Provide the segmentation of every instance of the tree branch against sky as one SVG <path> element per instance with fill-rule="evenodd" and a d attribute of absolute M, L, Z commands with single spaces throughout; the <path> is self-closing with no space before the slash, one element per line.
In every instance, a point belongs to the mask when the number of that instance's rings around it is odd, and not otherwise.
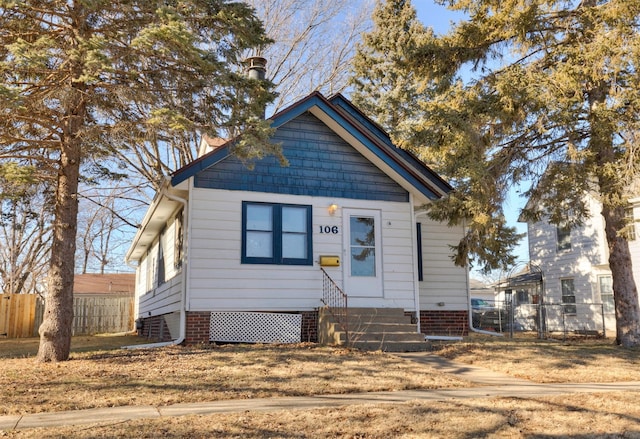
<path fill-rule="evenodd" d="M 119 182 L 111 187 L 104 185 L 83 189 L 79 194 L 80 207 L 78 225 L 78 246 L 76 254 L 76 273 L 99 273 L 128 271 L 132 268 L 125 264 L 124 259 L 130 240 L 129 230 L 137 230 L 137 224 L 130 222 L 136 220 L 139 212 L 143 211 L 148 204 L 143 201 L 139 186 L 132 185 L 128 178 L 126 182 Z"/>
<path fill-rule="evenodd" d="M 245 57 L 259 55 L 267 58 L 267 76 L 275 83 L 279 95 L 269 109 L 270 113 L 277 111 L 315 90 L 330 94 L 344 91 L 348 78 L 348 64 L 354 54 L 355 43 L 360 40 L 362 32 L 370 28 L 373 0 L 360 0 L 353 2 L 334 0 L 323 2 L 312 0 L 278 0 L 269 2 L 249 1 L 256 9 L 256 15 L 263 21 L 268 37 L 274 40 L 272 44 L 247 51 Z M 173 137 L 170 144 L 166 137 L 145 138 L 145 148 L 116 149 L 117 160 L 110 168 L 126 174 L 129 183 L 135 178 L 140 186 L 140 190 L 157 189 L 166 176 L 195 159 L 201 134 L 193 130 Z M 108 270 L 120 268 L 116 256 L 111 255 Z M 80 247 L 87 248 L 87 230 L 82 230 L 84 239 L 78 243 Z M 89 266 L 97 264 L 96 258 L 90 257 Z M 232 134 L 224 133 L 223 137 L 227 138 Z"/>
<path fill-rule="evenodd" d="M 195 131 L 214 136 L 232 137 L 244 133 L 232 149 L 240 156 L 254 157 L 279 152 L 278 146 L 269 143 L 270 127 L 259 117 L 263 107 L 273 98 L 268 83 L 247 78 L 242 70 L 241 58 L 249 49 L 267 44 L 261 24 L 245 4 L 216 0 L 194 0 L 177 3 L 149 1 L 51 1 L 17 2 L 0 0 L 0 160 L 12 159 L 17 163 L 36 163 L 35 169 L 51 181 L 55 196 L 51 257 L 44 321 L 40 329 L 41 341 L 38 356 L 39 361 L 60 361 L 68 358 L 71 338 L 72 300 L 77 223 L 79 183 L 85 172 L 97 171 L 98 178 L 105 169 L 95 165 L 124 151 L 130 152 L 161 140 L 169 143 Z"/>
<path fill-rule="evenodd" d="M 506 225 L 502 208 L 509 189 L 525 181 L 534 183 L 526 194 L 532 201 L 522 215 L 532 221 L 546 216 L 559 225 L 578 225 L 587 213 L 583 200 L 585 191 L 593 191 L 602 201 L 616 306 L 618 342 L 626 346 L 640 345 L 640 313 L 636 286 L 632 274 L 629 247 L 623 233 L 628 195 L 626 189 L 638 175 L 638 146 L 626 133 L 638 133 L 640 112 L 639 78 L 637 72 L 640 59 L 640 1 L 608 1 L 558 2 L 539 0 L 500 2 L 485 0 L 445 1 L 450 9 L 462 12 L 469 18 L 454 25 L 448 33 L 437 37 L 428 31 L 414 39 L 419 44 L 395 47 L 403 62 L 393 63 L 400 75 L 414 75 L 416 90 L 430 97 L 417 96 L 413 112 L 401 123 L 391 128 L 396 141 L 405 148 L 421 149 L 422 155 L 457 186 L 454 195 L 431 206 L 431 217 L 457 224 L 466 221 L 468 233 L 457 247 L 456 260 L 460 265 L 475 260 L 488 269 L 508 265 L 512 260 L 508 251 L 515 243 L 515 231 Z M 385 7 L 410 7 L 410 1 L 386 1 Z M 398 24 L 390 21 L 377 23 L 379 32 Z M 356 73 L 366 78 L 364 68 Z M 567 165 L 551 166 L 558 161 Z M 461 77 L 471 70 L 471 76 Z"/>
<path fill-rule="evenodd" d="M 315 90 L 328 95 L 344 91 L 348 81 L 349 64 L 355 52 L 355 45 L 360 40 L 362 32 L 370 29 L 374 0 L 345 1 L 341 0 L 276 0 L 270 1 L 250 0 L 247 2 L 254 7 L 258 16 L 264 23 L 267 36 L 273 40 L 273 44 L 253 51 L 249 55 L 266 57 L 267 61 L 267 77 L 275 84 L 279 95 L 270 108 L 275 113 Z"/>
<path fill-rule="evenodd" d="M 52 194 L 46 182 L 34 181 L 34 169 L 10 161 L 0 164 L 0 283 L 3 292 L 11 294 L 33 294 L 41 292 L 44 284 L 51 239 L 51 202 Z"/>

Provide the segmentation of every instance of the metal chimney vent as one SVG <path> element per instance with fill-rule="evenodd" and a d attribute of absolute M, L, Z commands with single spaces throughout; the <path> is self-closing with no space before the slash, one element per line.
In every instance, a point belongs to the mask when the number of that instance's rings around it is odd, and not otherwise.
<path fill-rule="evenodd" d="M 250 79 L 264 80 L 266 75 L 266 68 L 267 60 L 262 57 L 252 57 L 247 59 L 248 67 L 248 75 Z"/>

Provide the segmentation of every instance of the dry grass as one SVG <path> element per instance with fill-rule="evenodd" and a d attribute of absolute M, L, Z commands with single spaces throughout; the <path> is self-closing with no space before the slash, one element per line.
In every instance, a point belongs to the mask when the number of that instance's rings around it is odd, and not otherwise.
<path fill-rule="evenodd" d="M 93 336 L 78 336 L 72 338 L 72 342 L 71 349 L 73 353 L 87 352 L 103 350 L 111 350 L 118 349 L 124 346 L 149 343 L 149 340 L 133 335 L 125 333 L 117 334 L 101 334 Z M 22 358 L 35 357 L 37 353 L 39 345 L 39 338 L 25 338 L 23 339 L 0 339 L 0 361 L 5 358 Z"/>
<path fill-rule="evenodd" d="M 427 366 L 413 364 L 380 352 L 366 352 L 308 344 L 275 346 L 271 345 L 246 345 L 171 347 L 153 349 L 84 351 L 95 339 L 89 337 L 75 341 L 71 360 L 63 363 L 43 364 L 35 362 L 33 357 L 7 358 L 0 360 L 0 401 L 12 401 L 0 406 L 0 414 L 16 414 L 130 405 L 148 405 L 161 406 L 177 403 L 280 396 L 305 396 L 317 394 L 337 394 L 370 391 L 399 390 L 467 386 L 471 384 L 438 372 Z M 117 337 L 102 339 L 107 346 L 122 346 Z M 0 343 L 0 351 L 5 352 L 4 341 Z M 127 343 L 134 341 L 129 337 Z"/>
<path fill-rule="evenodd" d="M 513 339 L 474 335 L 463 342 L 443 344 L 434 346 L 435 352 L 442 356 L 462 363 L 471 364 L 539 383 L 562 383 L 572 382 L 579 383 L 602 382 L 640 381 L 640 349 L 624 349 L 615 345 L 613 339 L 575 337 L 564 341 L 560 339 L 539 340 L 530 335 L 522 335 Z"/>
<path fill-rule="evenodd" d="M 4 341 L 0 341 L 0 367 L 0 399 L 12 402 L 3 413 L 17 413 L 127 404 L 162 405 L 179 402 L 206 401 L 219 399 L 340 393 L 371 390 L 449 387 L 468 384 L 424 366 L 401 360 L 391 355 L 378 352 L 368 353 L 310 345 L 272 346 L 175 347 L 151 350 L 89 350 L 96 339 L 74 340 L 73 360 L 60 364 L 39 364 L 15 351 L 7 358 Z M 333 409 L 293 410 L 270 413 L 243 413 L 140 420 L 106 425 L 79 426 L 0 432 L 0 437 L 31 438 L 158 438 L 199 438 L 216 437 L 245 438 L 477 438 L 640 438 L 640 392 L 618 392 L 614 393 L 565 395 L 542 398 L 499 398 L 382 405 L 360 405 Z M 640 351 L 617 348 L 611 340 L 540 341 L 533 339 L 499 339 L 474 336 L 462 342 L 437 345 L 437 352 L 449 358 L 485 367 L 537 382 L 600 382 L 640 380 Z"/>
<path fill-rule="evenodd" d="M 450 438 L 454 439 L 487 438 L 573 438 L 578 439 L 601 438 L 640 438 L 640 406 L 637 393 L 620 392 L 603 394 L 559 396 L 544 398 L 496 398 L 488 400 L 479 399 L 422 403 L 418 402 L 388 405 L 364 405 L 333 409 L 299 410 L 282 411 L 275 413 L 242 413 L 141 420 L 105 425 L 101 424 L 7 432 L 5 436 L 16 438 L 149 438 L 356 438 Z"/>

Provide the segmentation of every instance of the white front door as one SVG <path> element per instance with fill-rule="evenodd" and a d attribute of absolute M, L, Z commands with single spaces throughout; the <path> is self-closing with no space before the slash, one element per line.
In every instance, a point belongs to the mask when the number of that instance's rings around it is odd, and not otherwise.
<path fill-rule="evenodd" d="M 348 296 L 357 297 L 383 297 L 382 273 L 381 224 L 381 214 L 379 210 L 350 209 L 344 208 L 343 213 L 344 247 L 344 268 L 345 292 Z"/>

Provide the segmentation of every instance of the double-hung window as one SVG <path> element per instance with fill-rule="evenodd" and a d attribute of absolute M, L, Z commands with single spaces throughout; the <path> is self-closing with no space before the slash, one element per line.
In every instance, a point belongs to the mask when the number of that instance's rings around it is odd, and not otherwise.
<path fill-rule="evenodd" d="M 571 229 L 566 226 L 562 227 L 558 226 L 556 227 L 557 243 L 557 251 L 567 251 L 571 250 Z"/>
<path fill-rule="evenodd" d="M 633 206 L 629 208 L 625 209 L 625 215 L 627 223 L 627 240 L 632 241 L 636 239 L 635 220 L 634 215 L 634 211 Z"/>
<path fill-rule="evenodd" d="M 574 279 L 562 279 L 561 282 L 562 297 L 562 301 L 564 308 L 564 314 L 576 314 L 576 303 L 574 283 Z"/>
<path fill-rule="evenodd" d="M 599 286 L 602 304 L 603 304 L 603 309 L 605 313 L 610 314 L 615 313 L 615 308 L 613 292 L 612 283 L 612 277 L 609 275 L 605 276 L 601 276 L 598 278 L 599 282 Z"/>
<path fill-rule="evenodd" d="M 249 264 L 312 265 L 312 238 L 311 233 L 312 227 L 311 206 L 269 203 L 243 202 L 242 207 L 242 263 Z"/>

